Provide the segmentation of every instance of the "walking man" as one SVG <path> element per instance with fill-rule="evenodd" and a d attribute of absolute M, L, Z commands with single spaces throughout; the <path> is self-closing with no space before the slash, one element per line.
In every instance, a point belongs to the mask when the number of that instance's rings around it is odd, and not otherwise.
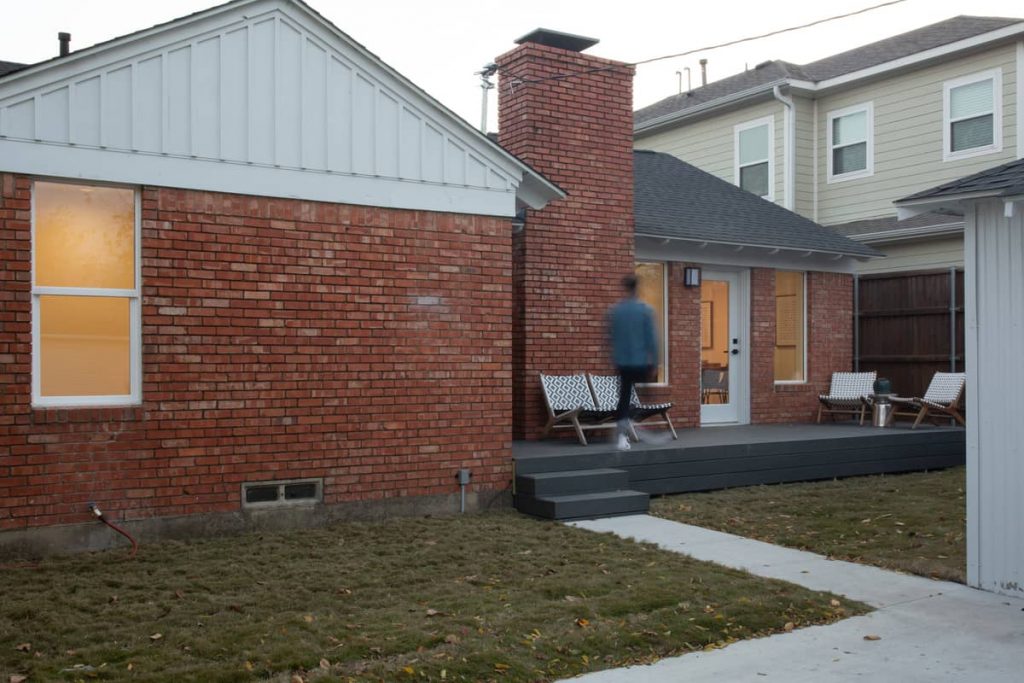
<path fill-rule="evenodd" d="M 630 400 L 635 383 L 649 380 L 658 362 L 659 353 L 655 330 L 653 309 L 637 298 L 637 278 L 632 274 L 622 280 L 625 297 L 611 308 L 608 315 L 610 340 L 612 349 L 612 360 L 618 371 L 620 380 L 619 396 L 616 413 L 617 427 L 617 443 L 620 450 L 629 450 L 630 416 Z"/>

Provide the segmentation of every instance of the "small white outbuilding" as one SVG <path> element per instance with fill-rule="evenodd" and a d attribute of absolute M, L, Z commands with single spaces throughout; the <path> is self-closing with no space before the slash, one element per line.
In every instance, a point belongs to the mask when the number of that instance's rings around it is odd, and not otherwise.
<path fill-rule="evenodd" d="M 1024 209 L 1024 158 L 896 201 L 901 219 L 928 211 L 942 211 L 965 216 L 965 296 L 967 399 L 967 573 L 970 586 L 1017 597 L 1024 597 L 1024 401 Z"/>

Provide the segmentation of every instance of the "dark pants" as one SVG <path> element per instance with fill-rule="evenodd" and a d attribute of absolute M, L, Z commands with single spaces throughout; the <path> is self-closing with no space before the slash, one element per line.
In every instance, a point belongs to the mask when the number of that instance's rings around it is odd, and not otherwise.
<path fill-rule="evenodd" d="M 636 383 L 647 381 L 651 374 L 651 369 L 648 365 L 639 367 L 619 367 L 618 370 L 620 379 L 619 396 L 616 411 L 616 420 L 620 422 L 628 419 L 630 415 L 630 401 L 633 389 Z"/>

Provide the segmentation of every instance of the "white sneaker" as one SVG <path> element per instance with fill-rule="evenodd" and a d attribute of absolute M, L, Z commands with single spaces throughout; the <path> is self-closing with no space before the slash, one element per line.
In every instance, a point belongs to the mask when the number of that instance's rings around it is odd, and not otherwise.
<path fill-rule="evenodd" d="M 631 446 L 628 437 L 624 434 L 619 434 L 617 442 L 617 446 L 618 450 L 623 451 L 630 450 Z"/>

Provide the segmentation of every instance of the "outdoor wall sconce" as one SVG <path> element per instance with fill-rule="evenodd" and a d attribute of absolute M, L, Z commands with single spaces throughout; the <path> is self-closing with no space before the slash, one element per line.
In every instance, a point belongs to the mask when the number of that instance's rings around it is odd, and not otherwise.
<path fill-rule="evenodd" d="M 698 268 L 692 267 L 684 268 L 684 286 L 689 287 L 698 287 L 701 283 L 701 270 Z"/>

